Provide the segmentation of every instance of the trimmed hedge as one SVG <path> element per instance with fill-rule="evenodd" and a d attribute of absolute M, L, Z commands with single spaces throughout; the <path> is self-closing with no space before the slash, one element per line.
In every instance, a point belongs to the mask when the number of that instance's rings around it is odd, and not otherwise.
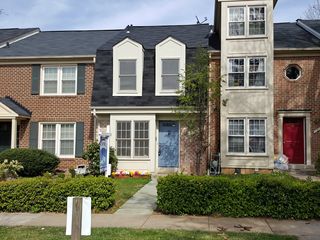
<path fill-rule="evenodd" d="M 21 179 L 10 181 L 0 182 L 0 212 L 66 212 L 68 196 L 74 196 L 91 197 L 92 203 L 92 209 L 96 212 L 105 211 L 113 205 L 115 201 L 114 195 L 115 193 L 115 188 L 113 180 L 103 177 L 88 177 L 63 179 L 59 178 L 55 179 L 50 179 L 43 177 L 37 178 Z"/>
<path fill-rule="evenodd" d="M 0 162 L 2 162 L 6 159 L 10 160 L 16 160 L 24 167 L 22 171 L 18 173 L 20 176 L 31 177 L 40 176 L 46 172 L 53 172 L 57 167 L 60 161 L 55 155 L 45 151 L 37 149 L 23 149 L 17 148 L 15 149 L 9 149 L 4 151 L 0 153 Z"/>
<path fill-rule="evenodd" d="M 159 179 L 157 187 L 158 195 L 157 201 L 158 209 L 164 213 L 169 214 L 215 215 L 219 215 L 237 217 L 270 217 L 282 219 L 316 219 L 320 218 L 320 182 L 303 181 L 295 179 L 287 175 L 282 174 L 229 176 L 210 177 L 208 176 L 199 177 L 195 176 L 171 175 Z"/>

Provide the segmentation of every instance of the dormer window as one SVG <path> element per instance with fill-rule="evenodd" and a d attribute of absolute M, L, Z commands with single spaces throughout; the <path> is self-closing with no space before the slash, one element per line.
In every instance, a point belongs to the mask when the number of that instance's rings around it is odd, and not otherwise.
<path fill-rule="evenodd" d="M 170 37 L 159 43 L 156 47 L 156 93 L 155 91 L 156 96 L 176 96 L 178 95 L 177 91 L 181 89 L 180 81 L 182 77 L 185 73 L 186 49 L 185 44 L 171 37 Z"/>
<path fill-rule="evenodd" d="M 266 6 L 237 6 L 235 7 L 228 7 L 228 19 L 229 37 L 246 37 L 265 36 L 266 32 Z"/>
<path fill-rule="evenodd" d="M 142 96 L 143 69 L 144 56 L 144 52 L 141 44 L 130 39 L 127 38 L 117 44 L 113 48 L 113 96 Z"/>

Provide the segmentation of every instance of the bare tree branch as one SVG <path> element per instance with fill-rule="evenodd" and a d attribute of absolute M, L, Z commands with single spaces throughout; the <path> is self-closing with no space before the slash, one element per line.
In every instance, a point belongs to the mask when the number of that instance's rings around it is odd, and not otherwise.
<path fill-rule="evenodd" d="M 308 9 L 306 10 L 304 15 L 306 19 L 320 19 L 320 0 L 315 0 L 313 4 L 309 5 Z"/>

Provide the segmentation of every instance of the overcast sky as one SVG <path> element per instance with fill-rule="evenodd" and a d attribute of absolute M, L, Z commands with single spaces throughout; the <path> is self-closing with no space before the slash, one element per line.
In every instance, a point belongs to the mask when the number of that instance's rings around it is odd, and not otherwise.
<path fill-rule="evenodd" d="M 30 27 L 39 27 L 43 30 L 85 29 L 104 29 L 125 28 L 128 24 L 139 25 L 153 25 L 176 24 L 195 24 L 197 15 L 201 22 L 205 17 L 209 18 L 206 22 L 213 24 L 213 16 L 214 0 L 8 0 L 0 2 L 0 9 L 3 9 L 0 19 L 0 28 L 8 28 L 17 27 L 21 28 Z M 299 18 L 303 18 L 305 11 L 314 0 L 279 0 L 275 10 L 275 22 L 292 22 Z"/>

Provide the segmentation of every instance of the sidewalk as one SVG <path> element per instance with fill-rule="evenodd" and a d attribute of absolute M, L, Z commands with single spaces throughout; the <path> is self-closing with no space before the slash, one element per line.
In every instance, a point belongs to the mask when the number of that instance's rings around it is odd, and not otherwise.
<path fill-rule="evenodd" d="M 249 232 L 257 232 L 274 234 L 293 235 L 297 236 L 301 239 L 310 240 L 320 240 L 320 221 L 307 221 L 279 220 L 260 218 L 234 218 L 199 216 L 172 216 L 164 215 L 153 212 L 153 210 L 156 206 L 156 181 L 153 180 L 141 189 L 114 214 L 92 214 L 92 227 L 122 227 L 142 229 L 175 229 L 188 230 L 209 231 L 218 232 L 220 228 L 226 231 L 238 232 L 245 230 L 238 225 L 245 227 L 252 227 Z M 66 221 L 66 214 L 41 213 L 37 214 L 23 213 L 0 213 L 0 225 L 5 226 L 39 226 L 44 227 L 48 226 L 65 227 Z"/>

